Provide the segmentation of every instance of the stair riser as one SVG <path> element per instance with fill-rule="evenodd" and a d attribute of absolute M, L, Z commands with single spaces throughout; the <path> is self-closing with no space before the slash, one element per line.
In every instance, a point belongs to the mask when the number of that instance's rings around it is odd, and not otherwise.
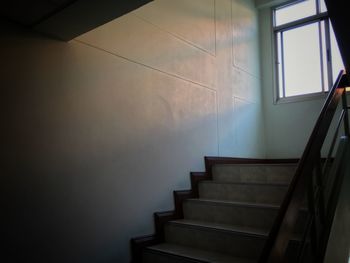
<path fill-rule="evenodd" d="M 225 204 L 215 205 L 209 203 L 203 202 L 204 203 L 193 201 L 194 202 L 188 201 L 183 204 L 184 214 L 185 219 L 196 220 L 215 223 L 223 224 L 227 224 L 239 226 L 256 227 L 254 228 L 268 229 L 272 226 L 278 211 L 277 209 L 264 208 Z"/>
<path fill-rule="evenodd" d="M 295 172 L 296 166 L 293 165 L 289 166 L 269 166 L 247 165 L 217 165 L 213 167 L 213 180 L 221 182 L 250 182 L 273 183 L 289 183 Z"/>
<path fill-rule="evenodd" d="M 263 203 L 268 204 L 275 204 L 279 205 L 282 201 L 284 197 L 287 190 L 287 186 L 264 185 L 238 184 L 226 184 L 207 182 L 199 182 L 199 197 L 205 199 L 223 200 L 241 202 Z"/>
<path fill-rule="evenodd" d="M 207 250 L 233 255 L 237 257 L 252 258 L 257 258 L 263 247 L 264 239 L 253 236 L 237 234 L 231 232 L 202 228 L 197 228 L 189 226 L 181 226 L 174 224 L 168 224 L 165 228 L 165 240 L 168 242 L 200 249 Z"/>

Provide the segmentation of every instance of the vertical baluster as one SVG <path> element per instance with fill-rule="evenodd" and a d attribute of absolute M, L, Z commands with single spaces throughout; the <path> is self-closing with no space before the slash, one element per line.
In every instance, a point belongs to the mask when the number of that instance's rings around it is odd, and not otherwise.
<path fill-rule="evenodd" d="M 313 215 L 309 214 L 308 214 L 306 222 L 306 224 L 301 241 L 298 252 L 298 254 L 296 262 L 304 262 L 305 257 L 307 257 L 308 250 L 312 249 L 308 243 L 307 240 L 310 234 L 313 221 Z"/>
<path fill-rule="evenodd" d="M 321 153 L 319 153 L 318 161 L 316 164 L 315 171 L 317 190 L 318 188 L 318 199 L 319 209 L 320 223 L 323 225 L 325 221 L 325 203 L 324 192 L 323 177 L 322 170 L 321 157 Z"/>
<path fill-rule="evenodd" d="M 317 254 L 318 242 L 317 225 L 316 220 L 316 215 L 315 198 L 314 185 L 313 181 L 314 175 L 308 177 L 308 188 L 307 193 L 308 207 L 311 218 L 310 228 L 311 242 L 311 247 L 313 258 L 316 258 Z"/>

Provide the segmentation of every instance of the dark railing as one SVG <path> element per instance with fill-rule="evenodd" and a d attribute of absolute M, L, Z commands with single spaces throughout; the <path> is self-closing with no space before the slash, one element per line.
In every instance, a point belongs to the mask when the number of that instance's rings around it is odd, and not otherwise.
<path fill-rule="evenodd" d="M 294 230 L 299 214 L 300 209 L 305 205 L 305 198 L 307 201 L 308 215 L 305 226 L 304 232 L 299 240 L 299 246 L 297 258 L 297 262 L 322 262 L 323 260 L 330 231 L 337 203 L 337 196 L 341 179 L 339 174 L 331 174 L 332 167 L 336 162 L 333 156 L 336 145 L 339 145 L 339 132 L 342 125 L 344 128 L 344 135 L 349 138 L 349 128 L 348 111 L 349 107 L 346 98 L 346 87 L 349 86 L 347 77 L 344 71 L 341 71 L 333 87 L 330 91 L 302 156 L 273 226 L 266 242 L 258 263 L 273 263 L 288 262 L 286 255 L 287 246 L 294 235 Z M 331 144 L 326 160 L 321 158 L 321 152 L 326 139 L 329 135 L 328 131 L 333 121 L 334 116 L 342 100 L 342 108 L 339 120 L 335 128 L 335 133 L 331 140 Z"/>

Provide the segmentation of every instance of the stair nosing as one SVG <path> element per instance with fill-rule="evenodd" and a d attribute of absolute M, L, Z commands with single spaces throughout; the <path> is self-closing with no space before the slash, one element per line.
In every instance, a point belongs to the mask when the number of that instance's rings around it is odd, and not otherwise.
<path fill-rule="evenodd" d="M 174 257 L 188 259 L 194 262 L 203 263 L 210 263 L 210 261 L 207 261 L 185 255 L 182 254 L 182 255 L 174 253 L 175 252 L 166 251 L 159 249 L 155 248 L 153 246 L 144 248 L 152 253 L 156 253 L 164 255 L 170 255 Z"/>
<path fill-rule="evenodd" d="M 202 263 L 206 263 L 217 262 L 217 260 L 213 261 L 212 260 L 208 261 L 209 260 L 203 259 L 197 255 L 190 255 L 185 253 L 187 252 L 183 252 L 180 254 L 171 250 L 171 248 L 160 248 L 155 245 L 156 246 L 151 246 L 146 248 L 149 252 L 154 253 L 158 253 L 163 255 L 167 255 L 174 256 L 180 258 L 188 259 L 194 262 Z M 198 248 L 176 244 L 170 242 L 166 242 L 162 244 L 165 244 L 179 248 L 189 248 L 198 252 L 203 252 L 207 253 L 209 251 Z M 245 262 L 252 262 L 251 260 L 243 258 L 238 258 L 231 255 L 218 252 L 211 251 L 212 255 L 215 254 L 214 256 L 218 256 L 219 255 L 229 257 L 230 261 L 230 263 L 232 259 L 245 260 Z M 227 260 L 226 258 L 225 263 Z"/>
<path fill-rule="evenodd" d="M 200 181 L 200 184 L 204 183 L 205 184 L 215 184 L 232 185 L 247 185 L 262 186 L 266 186 L 287 187 L 291 184 L 289 183 L 274 183 L 266 182 L 268 183 L 262 182 L 229 182 L 213 180 L 202 180 L 204 181 Z"/>
<path fill-rule="evenodd" d="M 254 166 L 259 166 L 257 167 L 264 166 L 285 167 L 290 167 L 288 166 L 295 167 L 299 164 L 297 163 L 272 163 L 266 164 L 268 163 L 264 163 L 258 164 L 260 163 L 254 164 L 255 163 L 249 164 L 250 163 L 242 164 L 236 164 L 222 163 L 218 163 L 220 164 L 215 164 L 212 166 L 230 166 L 234 167 L 241 166 L 245 166 L 249 167 Z"/>
<path fill-rule="evenodd" d="M 276 204 L 262 203 L 247 202 L 241 201 L 243 202 L 236 201 L 232 201 L 216 199 L 198 198 L 190 198 L 185 200 L 184 201 L 184 202 L 188 202 L 203 203 L 211 205 L 228 206 L 248 207 L 251 208 L 259 208 L 264 209 L 279 210 L 281 206 Z M 307 207 L 302 207 L 301 206 L 300 211 L 307 212 Z"/>

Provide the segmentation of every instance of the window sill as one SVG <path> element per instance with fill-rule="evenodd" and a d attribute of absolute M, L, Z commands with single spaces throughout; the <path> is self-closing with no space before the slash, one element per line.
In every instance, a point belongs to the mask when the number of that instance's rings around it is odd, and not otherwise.
<path fill-rule="evenodd" d="M 287 97 L 285 98 L 275 99 L 274 102 L 275 105 L 289 103 L 295 103 L 300 102 L 313 100 L 324 99 L 327 97 L 328 93 L 328 91 L 326 92 L 321 92 L 308 94 L 293 96 Z"/>

